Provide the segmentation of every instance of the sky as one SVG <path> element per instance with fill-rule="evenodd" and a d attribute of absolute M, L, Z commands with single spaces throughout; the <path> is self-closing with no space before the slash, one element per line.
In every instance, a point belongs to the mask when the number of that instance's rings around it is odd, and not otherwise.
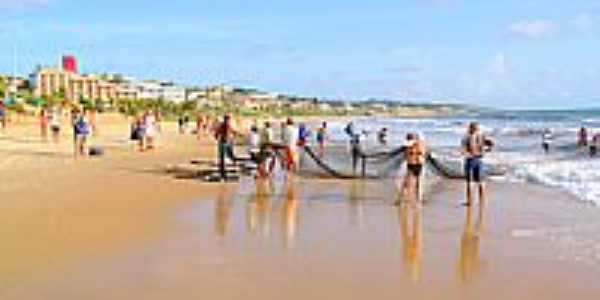
<path fill-rule="evenodd" d="M 263 1 L 233 0 L 206 1 L 200 0 L 154 1 L 127 0 L 0 0 L 0 73 L 29 74 L 36 65 L 57 65 L 62 54 L 74 54 L 79 58 L 82 72 L 120 72 L 144 79 L 153 78 L 169 80 L 188 85 L 229 84 L 282 93 L 338 99 L 382 98 L 421 102 L 451 102 L 501 108 L 574 108 L 600 107 L 600 2 L 593 0 L 515 0 L 493 1 L 469 0 L 382 0 L 360 1 L 344 0 Z"/>

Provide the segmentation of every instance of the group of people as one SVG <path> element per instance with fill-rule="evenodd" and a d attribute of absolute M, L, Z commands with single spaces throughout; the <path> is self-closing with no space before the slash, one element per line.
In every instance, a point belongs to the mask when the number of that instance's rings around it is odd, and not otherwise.
<path fill-rule="evenodd" d="M 256 125 L 251 125 L 250 132 L 247 137 L 233 127 L 231 117 L 227 114 L 214 130 L 214 135 L 218 143 L 218 154 L 220 178 L 227 181 L 226 159 L 235 163 L 241 160 L 251 160 L 257 164 L 257 177 L 270 177 L 276 164 L 277 157 L 281 157 L 281 167 L 291 173 L 297 172 L 299 165 L 298 148 L 308 144 L 313 135 L 312 131 L 304 124 L 296 125 L 292 118 L 288 118 L 282 123 L 279 131 L 280 135 L 277 139 L 271 122 L 265 122 L 261 128 Z M 480 201 L 484 199 L 484 187 L 483 156 L 493 148 L 493 142 L 484 135 L 478 123 L 474 122 L 469 124 L 466 135 L 461 142 L 461 152 L 464 157 L 464 171 L 466 184 L 467 201 L 465 205 L 473 204 L 472 190 L 475 183 Z M 404 150 L 407 171 L 400 185 L 401 196 L 408 201 L 420 202 L 422 198 L 422 184 L 424 168 L 428 151 L 425 141 L 419 134 L 409 133 L 406 137 L 406 142 L 402 146 Z M 357 130 L 354 123 L 350 122 L 344 129 L 349 138 L 353 168 L 356 172 L 357 164 L 364 155 L 361 146 L 361 138 L 364 134 Z M 323 122 L 314 135 L 318 148 L 318 155 L 324 157 L 326 149 L 326 141 L 328 140 L 327 123 Z M 233 148 L 236 135 L 246 139 L 248 159 L 236 157 Z M 378 139 L 381 143 L 387 145 L 388 131 L 386 127 L 379 132 Z"/>
<path fill-rule="evenodd" d="M 271 175 L 275 167 L 278 154 L 281 159 L 281 166 L 290 173 L 297 171 L 299 167 L 299 155 L 298 148 L 307 145 L 312 135 L 312 133 L 306 125 L 302 123 L 297 126 L 292 118 L 288 118 L 280 124 L 279 137 L 276 137 L 272 123 L 268 121 L 264 123 L 261 130 L 256 124 L 251 126 L 250 132 L 246 138 L 247 151 L 249 156 L 248 160 L 254 161 L 257 165 L 257 176 L 262 177 L 267 177 Z M 219 172 L 221 180 L 227 180 L 226 159 L 228 159 L 234 163 L 245 159 L 236 157 L 233 148 L 236 135 L 244 138 L 244 135 L 234 128 L 230 115 L 225 115 L 220 123 L 217 124 L 214 130 L 214 136 L 218 143 Z M 325 145 L 327 138 L 327 123 L 324 122 L 320 128 L 316 131 L 316 139 L 318 146 L 319 155 L 324 155 Z"/>
<path fill-rule="evenodd" d="M 581 127 L 578 134 L 578 138 L 577 147 L 582 149 L 589 148 L 589 153 L 591 157 L 595 157 L 597 154 L 600 147 L 600 132 L 594 133 L 596 134 L 591 135 L 591 141 L 590 138 L 590 134 L 586 127 Z"/>
<path fill-rule="evenodd" d="M 158 134 L 161 130 L 160 123 L 161 117 L 159 113 L 152 110 L 147 110 L 143 113 L 138 115 L 134 120 L 131 125 L 130 132 L 130 139 L 137 142 L 138 146 L 138 150 L 141 152 L 154 149 L 155 147 L 155 142 Z"/>
<path fill-rule="evenodd" d="M 70 112 L 70 124 L 73 134 L 74 153 L 75 157 L 86 156 L 89 154 L 89 150 L 88 143 L 89 137 L 92 133 L 95 126 L 93 122 L 89 120 L 90 112 L 83 108 L 79 107 L 73 107 Z M 48 133 L 51 132 L 51 138 L 54 144 L 59 144 L 62 130 L 63 110 L 60 106 L 55 106 L 51 107 L 43 106 L 39 114 L 40 134 L 44 141 L 48 141 Z"/>
<path fill-rule="evenodd" d="M 473 203 L 473 185 L 477 186 L 479 201 L 480 203 L 484 201 L 485 195 L 483 160 L 485 153 L 491 151 L 493 147 L 493 142 L 484 135 L 478 123 L 473 122 L 468 125 L 467 132 L 461 142 L 460 152 L 464 158 L 464 176 L 466 183 L 466 206 L 471 206 Z M 402 181 L 400 191 L 404 200 L 408 202 L 419 203 L 422 201 L 423 183 L 423 176 L 424 166 L 428 152 L 424 139 L 418 133 L 408 133 L 406 137 L 406 143 L 403 145 L 406 164 L 406 173 Z"/>
<path fill-rule="evenodd" d="M 596 132 L 595 134 L 590 134 L 589 130 L 585 127 L 581 127 L 577 134 L 577 149 L 588 149 L 590 157 L 594 157 L 598 155 L 598 151 L 600 148 L 600 132 Z M 549 154 L 552 146 L 554 142 L 554 135 L 550 129 L 545 129 L 542 134 L 542 148 L 545 154 Z"/>

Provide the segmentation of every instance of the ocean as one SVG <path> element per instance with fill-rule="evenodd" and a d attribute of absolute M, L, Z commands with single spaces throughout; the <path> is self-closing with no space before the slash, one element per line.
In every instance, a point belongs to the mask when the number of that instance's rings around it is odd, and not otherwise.
<path fill-rule="evenodd" d="M 466 131 L 467 124 L 472 121 L 479 122 L 487 136 L 495 141 L 495 149 L 484 158 L 488 163 L 505 167 L 508 172 L 505 176 L 491 180 L 505 180 L 515 182 L 525 182 L 544 185 L 559 189 L 575 195 L 579 200 L 600 205 L 600 158 L 590 158 L 588 149 L 576 149 L 578 131 L 582 126 L 587 128 L 589 139 L 596 133 L 600 133 L 600 110 L 572 111 L 499 111 L 487 112 L 476 115 L 412 119 L 400 118 L 363 117 L 355 120 L 356 128 L 365 132 L 364 142 L 367 149 L 378 149 L 377 131 L 383 127 L 389 128 L 389 147 L 401 145 L 407 132 L 420 133 L 434 153 L 450 164 L 459 164 L 463 161 L 459 153 L 460 142 Z M 346 123 L 333 121 L 330 125 L 330 138 L 341 142 L 346 139 L 343 129 Z M 548 129 L 552 131 L 553 139 L 550 152 L 547 156 L 541 146 L 543 132 Z"/>

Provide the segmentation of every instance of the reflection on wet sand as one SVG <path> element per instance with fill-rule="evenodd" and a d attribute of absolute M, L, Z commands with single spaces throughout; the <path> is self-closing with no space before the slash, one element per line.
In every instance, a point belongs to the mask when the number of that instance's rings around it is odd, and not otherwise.
<path fill-rule="evenodd" d="M 229 229 L 229 225 L 231 217 L 232 205 L 232 198 L 228 195 L 226 187 L 222 186 L 219 191 L 215 203 L 215 233 L 219 236 L 224 238 L 227 234 Z"/>
<path fill-rule="evenodd" d="M 364 224 L 364 209 L 362 201 L 364 198 L 365 183 L 362 181 L 352 181 L 350 185 L 349 195 L 350 207 L 350 216 L 351 224 L 358 227 L 358 228 L 362 228 Z"/>
<path fill-rule="evenodd" d="M 287 176 L 285 181 L 284 196 L 284 200 L 282 208 L 282 232 L 284 233 L 285 241 L 285 245 L 287 249 L 293 248 L 297 233 L 298 221 L 298 193 L 294 175 Z"/>
<path fill-rule="evenodd" d="M 466 218 L 460 245 L 460 253 L 459 270 L 461 283 L 468 284 L 480 276 L 485 265 L 480 256 L 480 245 L 485 219 L 485 202 L 481 202 L 478 208 L 478 214 L 476 223 L 473 219 L 474 209 L 473 205 L 467 207 Z"/>
<path fill-rule="evenodd" d="M 252 194 L 252 195 L 248 202 L 247 209 L 247 226 L 248 230 L 251 234 L 264 236 L 267 237 L 270 235 L 270 224 L 271 202 L 271 195 L 273 191 L 273 183 L 271 179 L 260 179 L 255 182 L 256 192 Z"/>
<path fill-rule="evenodd" d="M 406 273 L 415 284 L 420 280 L 421 273 L 423 246 L 422 229 L 422 209 L 419 205 L 401 204 L 399 207 L 400 223 L 400 227 L 402 242 L 403 255 Z"/>

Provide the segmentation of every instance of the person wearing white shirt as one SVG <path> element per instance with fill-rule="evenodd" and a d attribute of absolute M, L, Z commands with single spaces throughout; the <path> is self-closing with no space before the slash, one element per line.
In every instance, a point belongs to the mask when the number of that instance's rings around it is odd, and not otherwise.
<path fill-rule="evenodd" d="M 293 119 L 288 118 L 285 125 L 282 129 L 282 141 L 285 151 L 285 156 L 286 160 L 285 165 L 288 171 L 296 171 L 298 166 L 298 153 L 297 149 L 298 137 L 298 131 L 294 125 Z"/>

